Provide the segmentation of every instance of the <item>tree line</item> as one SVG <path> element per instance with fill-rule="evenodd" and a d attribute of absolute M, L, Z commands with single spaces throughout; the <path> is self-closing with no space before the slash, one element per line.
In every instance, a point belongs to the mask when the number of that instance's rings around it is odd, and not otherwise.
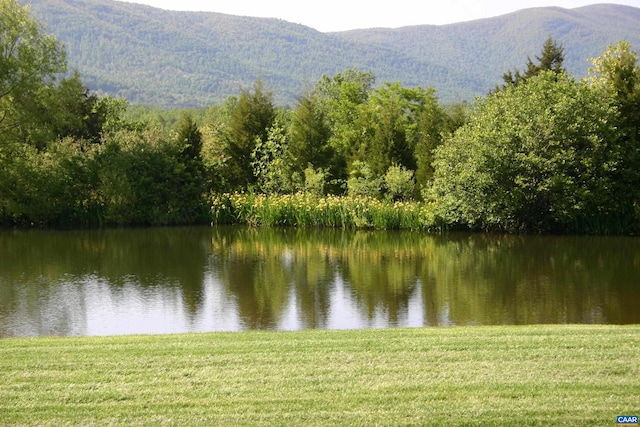
<path fill-rule="evenodd" d="M 64 48 L 15 0 L 1 0 L 3 29 L 0 35 L 0 224 L 51 226 L 148 225 L 206 223 L 210 220 L 210 200 L 215 193 L 252 192 L 273 195 L 298 193 L 366 196 L 392 202 L 415 199 L 429 205 L 444 227 L 515 232 L 635 233 L 640 215 L 640 152 L 638 147 L 640 115 L 640 72 L 637 55 L 626 41 L 613 45 L 594 61 L 588 78 L 576 80 L 563 69 L 564 50 L 550 37 L 538 57 L 528 59 L 525 70 L 506 71 L 503 84 L 472 104 L 440 105 L 434 90 L 391 83 L 377 84 L 372 73 L 352 68 L 320 80 L 299 97 L 293 109 L 275 106 L 273 94 L 259 81 L 219 105 L 200 110 L 167 114 L 127 107 L 125 100 L 96 96 L 83 84 L 78 73 L 67 74 Z"/>

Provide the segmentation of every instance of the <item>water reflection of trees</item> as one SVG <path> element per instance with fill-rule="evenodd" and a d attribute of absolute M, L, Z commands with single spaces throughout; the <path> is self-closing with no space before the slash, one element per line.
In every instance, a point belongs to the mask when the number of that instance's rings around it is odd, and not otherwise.
<path fill-rule="evenodd" d="M 462 324 L 473 322 L 486 324 L 579 323 L 634 323 L 639 320 L 633 306 L 640 298 L 640 289 L 635 283 L 635 272 L 640 263 L 640 243 L 637 239 L 608 237 L 502 236 L 479 234 L 450 234 L 433 238 L 435 256 L 432 263 L 425 263 L 420 279 L 426 284 L 423 295 L 441 311 L 446 306 L 448 322 Z M 435 316 L 429 319 L 431 324 L 441 323 L 442 319 Z"/>
<path fill-rule="evenodd" d="M 11 335 L 4 320 L 16 314 L 30 316 L 33 329 L 45 334 L 62 334 L 86 318 L 85 284 L 89 281 L 104 283 L 116 305 L 131 287 L 147 293 L 162 292 L 195 319 L 203 312 L 208 274 L 215 276 L 211 284 L 224 291 L 226 300 L 234 302 L 234 309 L 244 328 L 282 328 L 287 314 L 296 318 L 298 328 L 325 328 L 336 314 L 334 304 L 338 290 L 346 290 L 346 297 L 357 306 L 359 318 L 385 321 L 389 326 L 405 326 L 409 306 L 419 308 L 424 325 L 465 324 L 595 323 L 640 323 L 640 314 L 636 308 L 640 295 L 637 272 L 640 268 L 640 239 L 609 237 L 513 236 L 456 233 L 437 235 L 403 232 L 303 229 L 256 229 L 240 227 L 199 228 L 181 228 L 62 231 L 5 231 L 0 234 L 0 336 Z"/>
<path fill-rule="evenodd" d="M 214 260 L 214 270 L 227 290 L 228 295 L 235 299 L 240 317 L 246 326 L 252 328 L 275 328 L 288 305 L 290 293 L 295 292 L 298 315 L 304 327 L 312 328 L 324 326 L 328 317 L 330 291 L 333 280 L 333 269 L 329 252 L 328 235 L 293 229 L 258 229 L 229 227 L 231 228 L 219 228 L 213 238 Z M 323 240 L 316 237 L 323 236 Z"/>
<path fill-rule="evenodd" d="M 425 325 L 460 324 L 602 323 L 633 323 L 639 320 L 632 305 L 639 300 L 640 291 L 635 282 L 635 272 L 640 263 L 640 243 L 637 239 L 619 238 L 495 235 L 456 233 L 437 235 L 401 232 L 377 232 L 337 230 L 221 228 L 214 237 L 213 245 L 221 280 L 237 301 L 241 317 L 251 327 L 275 327 L 287 306 L 293 288 L 304 327 L 321 327 L 327 323 L 336 275 L 340 275 L 365 316 L 370 320 L 382 312 L 389 325 L 401 325 L 400 318 L 408 309 L 410 300 L 419 286 Z"/>
<path fill-rule="evenodd" d="M 350 238 L 340 250 L 339 260 L 344 277 L 356 298 L 364 308 L 369 319 L 373 318 L 377 311 L 382 311 L 387 317 L 390 325 L 399 325 L 399 314 L 408 311 L 409 300 L 417 285 L 418 274 L 424 258 L 420 252 L 421 248 L 420 241 L 410 234 L 393 232 L 387 233 L 370 232 L 360 231 L 352 234 Z"/>

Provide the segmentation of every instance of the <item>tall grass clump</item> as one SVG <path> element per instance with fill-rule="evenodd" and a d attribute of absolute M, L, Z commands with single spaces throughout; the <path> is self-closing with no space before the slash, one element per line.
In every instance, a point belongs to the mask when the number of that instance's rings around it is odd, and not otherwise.
<path fill-rule="evenodd" d="M 287 226 L 374 229 L 393 229 L 432 230 L 437 228 L 435 217 L 429 204 L 412 201 L 382 201 L 373 197 L 360 195 L 342 196 L 321 196 L 305 193 L 300 193 L 289 195 L 269 195 L 249 193 L 229 193 L 212 196 L 211 215 L 215 224 L 239 224 L 253 226 Z"/>

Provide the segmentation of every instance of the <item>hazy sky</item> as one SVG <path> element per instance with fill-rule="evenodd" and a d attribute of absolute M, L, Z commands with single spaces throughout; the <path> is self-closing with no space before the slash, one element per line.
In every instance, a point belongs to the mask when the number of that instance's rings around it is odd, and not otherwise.
<path fill-rule="evenodd" d="M 573 8 L 596 3 L 614 3 L 640 7 L 640 0 L 589 1 L 585 0 L 424 0 L 393 0 L 389 1 L 361 0 L 328 0 L 316 1 L 294 0 L 132 0 L 125 0 L 171 10 L 207 11 L 238 15 L 279 18 L 291 22 L 303 24 L 324 32 L 377 27 L 398 27 L 410 25 L 435 24 L 437 25 L 471 20 L 500 15 L 526 8 L 545 6 L 557 6 L 565 8 Z"/>

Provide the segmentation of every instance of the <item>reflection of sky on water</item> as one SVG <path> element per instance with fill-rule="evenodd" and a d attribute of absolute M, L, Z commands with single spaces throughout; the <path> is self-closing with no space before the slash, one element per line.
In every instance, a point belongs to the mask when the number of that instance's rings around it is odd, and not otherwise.
<path fill-rule="evenodd" d="M 86 321 L 86 335 L 163 334 L 193 332 L 222 331 L 236 331 L 242 329 L 235 307 L 234 301 L 225 294 L 223 286 L 208 274 L 205 278 L 204 295 L 202 307 L 195 316 L 189 313 L 183 300 L 183 295 L 179 287 L 160 286 L 142 289 L 129 282 L 114 296 L 109 286 L 105 283 L 95 282 L 88 284 L 84 292 L 87 299 L 88 313 Z"/>
<path fill-rule="evenodd" d="M 0 322 L 4 325 L 1 330 L 5 336 L 15 336 L 30 337 L 42 335 L 86 335 L 85 318 L 86 308 L 83 293 L 83 285 L 73 280 L 69 280 L 52 287 L 44 287 L 38 283 L 33 283 L 20 289 L 15 299 L 16 303 L 14 310 L 10 313 L 0 313 Z M 34 297 L 32 288 L 39 290 L 43 287 L 47 292 L 41 291 Z M 73 325 L 73 330 L 69 329 L 69 325 Z"/>
<path fill-rule="evenodd" d="M 178 286 L 164 286 L 140 287 L 134 277 L 128 277 L 115 286 L 100 278 L 92 275 L 79 278 L 67 277 L 65 282 L 47 287 L 48 291 L 41 295 L 35 307 L 28 307 L 27 296 L 18 299 L 23 302 L 12 314 L 0 316 L 0 320 L 4 325 L 4 336 L 78 336 L 82 335 L 95 336 L 139 334 L 162 334 L 219 331 L 237 331 L 248 329 L 240 317 L 233 297 L 228 295 L 223 284 L 209 271 L 205 276 L 202 305 L 197 314 L 193 315 L 186 310 L 182 292 Z M 417 286 L 407 306 L 396 323 L 389 323 L 387 314 L 379 307 L 371 318 L 367 317 L 341 276 L 336 273 L 330 304 L 329 315 L 325 322 L 320 319 L 317 327 L 329 329 L 346 329 L 424 326 L 421 288 Z M 272 329 L 285 330 L 305 330 L 304 317 L 293 285 L 289 292 L 288 305 Z"/>
<path fill-rule="evenodd" d="M 134 281 L 127 281 L 123 286 L 115 291 L 105 281 L 99 280 L 85 284 L 84 295 L 86 299 L 87 310 L 85 327 L 87 335 L 113 335 L 115 330 L 117 334 L 146 334 L 183 332 L 190 330 L 189 319 L 184 309 L 181 292 L 175 287 L 159 287 L 141 288 L 136 286 Z"/>

